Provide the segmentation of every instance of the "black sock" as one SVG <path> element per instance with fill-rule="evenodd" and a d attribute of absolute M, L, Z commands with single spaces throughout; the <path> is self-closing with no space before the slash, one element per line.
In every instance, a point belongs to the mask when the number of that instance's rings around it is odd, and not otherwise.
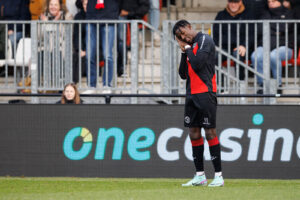
<path fill-rule="evenodd" d="M 193 157 L 194 164 L 197 172 L 202 171 L 204 171 L 203 157 L 204 149 L 203 138 L 201 138 L 197 140 L 191 140 L 192 145 Z"/>
<path fill-rule="evenodd" d="M 220 172 L 222 171 L 221 164 L 221 160 L 220 145 L 217 137 L 216 137 L 213 139 L 208 141 L 209 145 L 209 147 L 211 158 L 215 171 L 216 172 Z"/>
<path fill-rule="evenodd" d="M 193 153 L 193 159 L 195 167 L 197 172 L 202 171 L 204 171 L 203 156 L 204 149 L 204 145 L 200 145 L 202 146 L 194 146 L 192 147 Z"/>

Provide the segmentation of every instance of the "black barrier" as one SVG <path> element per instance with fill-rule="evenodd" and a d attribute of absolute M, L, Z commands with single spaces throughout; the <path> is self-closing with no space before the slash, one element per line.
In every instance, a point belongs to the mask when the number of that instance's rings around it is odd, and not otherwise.
<path fill-rule="evenodd" d="M 186 94 L 115 94 L 111 93 L 113 94 L 82 94 L 79 96 L 86 97 L 107 97 L 111 98 L 114 97 L 122 97 L 126 98 L 131 97 L 186 97 Z M 237 98 L 241 97 L 252 98 L 256 97 L 259 98 L 264 98 L 262 97 L 269 98 L 300 98 L 300 94 L 217 94 L 217 97 L 228 98 L 236 97 Z M 41 93 L 35 94 L 31 93 L 25 94 L 27 93 L 2 93 L 1 92 L 0 97 L 5 97 L 9 96 L 10 97 L 14 96 L 21 97 L 61 97 L 61 93 L 51 93 L 53 94 Z"/>
<path fill-rule="evenodd" d="M 100 97 L 105 98 L 105 102 L 106 104 L 110 104 L 111 103 L 111 99 L 117 97 L 125 98 L 134 97 L 140 98 L 142 97 L 151 98 L 155 97 L 158 98 L 167 97 L 165 98 L 180 97 L 184 97 L 187 95 L 185 94 L 82 94 L 79 96 L 84 97 Z M 217 94 L 217 97 L 226 98 L 242 98 L 240 97 L 249 98 L 300 98 L 300 94 Z M 19 97 L 61 97 L 61 93 L 53 94 L 46 94 L 42 93 L 36 94 L 29 93 L 31 94 L 15 93 L 2 93 L 1 92 L 0 97 L 5 97 L 9 96 L 10 97 L 14 96 Z"/>
<path fill-rule="evenodd" d="M 88 177 L 162 177 L 187 178 L 193 176 L 194 170 L 191 154 L 191 147 L 187 129 L 183 127 L 183 105 L 54 105 L 18 105 L 0 105 L 1 111 L 0 117 L 1 123 L 0 156 L 0 176 L 65 176 Z M 300 106 L 231 106 L 218 106 L 217 130 L 222 148 L 223 172 L 225 178 L 247 178 L 300 179 L 300 128 L 298 124 L 300 120 Z M 205 170 L 210 179 L 213 175 L 207 143 L 205 143 Z"/>

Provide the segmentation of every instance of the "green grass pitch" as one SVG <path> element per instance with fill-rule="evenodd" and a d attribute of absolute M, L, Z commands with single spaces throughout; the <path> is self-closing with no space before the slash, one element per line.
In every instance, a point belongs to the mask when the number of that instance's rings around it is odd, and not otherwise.
<path fill-rule="evenodd" d="M 186 199 L 199 200 L 260 200 L 300 200 L 300 180 L 288 180 L 234 179 L 225 179 L 225 186 L 220 188 L 200 187 L 202 186 L 184 188 L 180 185 L 188 180 L 186 179 L 145 179 L 123 178 L 26 178 L 0 177 L 0 199 L 11 199 L 15 200 L 19 199 L 38 200 L 51 199 L 57 200 L 62 199 L 82 199 L 133 200 L 154 200 L 158 199 L 165 200 L 182 200 Z"/>

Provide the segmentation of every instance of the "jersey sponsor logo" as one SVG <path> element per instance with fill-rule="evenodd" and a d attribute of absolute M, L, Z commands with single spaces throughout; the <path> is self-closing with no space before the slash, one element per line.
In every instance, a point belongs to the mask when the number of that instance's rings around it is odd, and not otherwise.
<path fill-rule="evenodd" d="M 194 44 L 193 42 L 192 48 L 194 49 L 196 47 L 197 43 L 196 41 Z"/>

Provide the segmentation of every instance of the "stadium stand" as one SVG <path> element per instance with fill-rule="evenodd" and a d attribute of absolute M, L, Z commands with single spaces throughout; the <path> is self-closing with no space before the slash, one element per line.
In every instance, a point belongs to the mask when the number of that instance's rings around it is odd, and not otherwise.
<path fill-rule="evenodd" d="M 176 1 L 176 5 L 172 5 L 170 8 L 162 8 L 160 31 L 153 29 L 147 22 L 139 21 L 138 22 L 126 21 L 120 22 L 129 25 L 131 30 L 130 37 L 131 45 L 128 54 L 128 59 L 124 76 L 118 77 L 116 70 L 112 82 L 112 92 L 115 94 L 184 94 L 184 82 L 179 80 L 176 67 L 179 63 L 177 54 L 180 52 L 168 30 L 177 19 L 184 18 L 192 21 L 193 25 L 199 30 L 208 33 L 215 22 L 213 20 L 217 13 L 225 7 L 226 1 L 222 1 L 208 2 L 200 0 L 196 1 L 185 1 Z M 60 57 L 51 61 L 57 66 L 47 71 L 41 71 L 40 61 L 42 61 L 43 57 L 33 58 L 34 62 L 32 66 L 37 66 L 38 76 L 32 79 L 32 86 L 35 90 L 44 92 L 55 90 L 61 90 L 65 83 L 72 81 L 72 71 L 71 67 L 73 62 L 72 57 L 72 38 L 71 27 L 76 23 L 83 23 L 82 28 L 84 28 L 84 22 L 80 21 L 77 22 L 51 22 L 55 26 L 62 28 L 66 31 L 58 35 L 54 33 L 50 41 L 58 41 L 56 37 L 62 37 L 66 38 L 62 46 L 53 49 L 49 56 L 55 55 Z M 230 94 L 241 94 L 239 82 L 235 80 L 236 76 L 235 72 L 227 69 L 227 60 L 225 62 L 218 64 L 218 73 L 223 74 L 227 77 L 226 83 L 228 83 L 225 89 L 220 87 L 219 92 L 224 91 Z M 297 73 L 293 75 L 288 74 L 286 81 L 283 88 L 286 93 L 299 94 L 299 71 L 295 64 L 295 58 L 288 61 L 288 72 L 292 67 Z M 4 77 L 0 78 L 0 87 L 2 91 L 16 92 L 20 89 L 26 89 L 16 85 L 17 83 L 14 71 L 7 70 L 7 66 L 3 65 L 5 69 Z M 45 22 L 33 21 L 31 29 L 31 44 L 36 44 L 32 46 L 31 57 L 40 54 L 41 49 L 40 42 L 36 36 L 43 24 L 50 22 Z M 83 76 L 80 66 L 78 68 L 79 72 L 78 87 L 81 92 L 88 89 L 87 82 L 88 77 Z M 248 78 L 246 94 L 254 94 L 255 86 L 253 77 L 249 76 L 252 68 L 248 66 Z M 103 88 L 101 84 L 102 79 L 100 75 L 97 79 L 96 94 L 102 94 Z M 154 44 L 154 35 L 156 32 L 160 36 L 160 45 Z M 54 77 L 50 81 L 47 87 L 41 83 L 47 77 Z M 229 66 L 233 66 L 233 58 L 230 58 Z M 96 70 L 101 74 L 103 67 Z M 163 99 L 162 101 L 166 103 L 173 103 Z M 296 64 L 299 64 L 299 53 L 298 56 Z M 164 21 L 169 18 L 173 21 Z M 249 61 L 242 64 L 250 64 Z M 21 77 L 22 81 L 27 77 Z M 26 67 L 27 63 L 21 64 Z M 54 43 L 54 47 L 59 44 Z M 12 62 L 17 63 L 17 59 Z M 183 102 L 181 100 L 173 102 Z M 101 103 L 102 101 L 92 101 Z M 155 103 L 158 101 L 154 101 L 150 103 Z M 26 69 L 21 67 L 22 70 Z"/>

